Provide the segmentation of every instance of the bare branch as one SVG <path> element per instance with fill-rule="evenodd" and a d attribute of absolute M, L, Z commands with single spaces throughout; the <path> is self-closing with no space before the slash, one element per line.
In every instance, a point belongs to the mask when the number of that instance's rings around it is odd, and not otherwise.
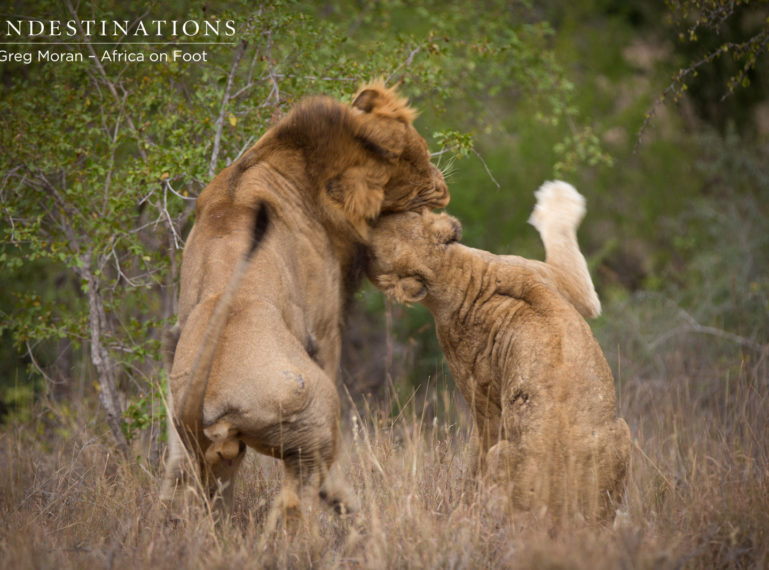
<path fill-rule="evenodd" d="M 175 195 L 185 201 L 190 201 L 194 202 L 196 199 L 195 197 L 185 196 L 177 192 L 171 185 L 169 179 L 167 179 L 163 181 L 165 186 L 169 190 Z"/>
<path fill-rule="evenodd" d="M 647 113 L 637 134 L 633 152 L 637 152 L 643 137 L 656 113 L 657 108 L 668 100 L 671 94 L 675 94 L 676 100 L 686 89 L 686 81 L 690 76 L 694 76 L 699 68 L 710 63 L 728 53 L 736 54 L 735 60 L 741 58 L 746 54 L 752 51 L 766 51 L 769 40 L 769 30 L 764 30 L 747 40 L 739 43 L 727 42 L 684 69 L 680 69 L 671 82 L 657 98 Z M 754 64 L 749 61 L 729 80 L 727 92 L 722 96 L 722 101 L 728 97 L 745 76 L 747 71 L 753 68 Z"/>
<path fill-rule="evenodd" d="M 421 50 L 421 46 L 416 46 L 409 54 L 404 62 L 394 69 L 386 79 L 384 83 L 390 84 L 396 76 L 399 71 L 403 69 L 404 71 L 412 64 L 415 57 Z M 396 78 L 399 82 L 402 77 L 402 74 Z"/>
<path fill-rule="evenodd" d="M 99 397 L 107 417 L 107 422 L 123 454 L 128 454 L 128 443 L 121 429 L 122 421 L 122 413 L 114 368 L 114 363 L 103 343 L 102 337 L 107 321 L 102 298 L 98 289 L 97 281 L 91 269 L 92 251 L 88 251 L 83 257 L 84 263 L 81 273 L 88 285 L 87 295 L 89 304 L 90 347 L 91 359 L 97 373 L 100 386 Z"/>
<path fill-rule="evenodd" d="M 43 377 L 46 381 L 52 384 L 64 384 L 64 382 L 55 380 L 46 373 L 36 359 L 33 352 L 31 347 L 28 341 L 25 341 L 25 345 L 27 350 L 27 354 L 29 357 L 33 366 Z"/>
<path fill-rule="evenodd" d="M 168 192 L 164 191 L 163 198 L 163 203 L 162 214 L 165 216 L 168 226 L 171 230 L 174 242 L 174 246 L 177 250 L 183 248 L 183 241 L 176 231 L 175 225 L 168 211 L 167 206 L 167 193 Z M 170 184 L 164 185 L 168 188 L 170 188 Z"/>
<path fill-rule="evenodd" d="M 680 307 L 677 307 L 679 314 L 686 323 L 681 326 L 677 327 L 666 332 L 658 337 L 650 343 L 650 348 L 655 348 L 665 342 L 670 338 L 679 334 L 694 333 L 710 335 L 730 341 L 758 352 L 761 352 L 767 349 L 769 345 L 763 345 L 750 339 L 741 336 L 715 327 L 707 326 L 701 324 L 689 313 Z"/>
<path fill-rule="evenodd" d="M 114 260 L 116 269 L 118 276 L 123 278 L 129 285 L 136 288 L 139 284 L 134 281 L 123 272 L 118 258 L 115 250 L 114 245 L 110 253 Z"/>
<path fill-rule="evenodd" d="M 216 168 L 220 151 L 220 146 L 224 123 L 224 118 L 229 102 L 235 76 L 248 43 L 244 40 L 240 44 L 236 52 L 233 64 L 229 73 L 225 90 L 222 99 L 219 115 L 215 124 L 215 130 L 212 153 L 208 173 L 210 179 L 216 174 Z"/>
<path fill-rule="evenodd" d="M 125 105 L 127 94 L 124 95 L 121 101 L 118 115 L 115 121 L 115 125 L 111 139 L 111 146 L 109 160 L 109 165 L 107 169 L 104 186 L 102 213 L 105 214 L 108 212 L 109 196 L 109 192 L 114 168 L 115 160 L 114 162 L 117 145 L 117 141 L 120 127 L 121 119 L 124 113 Z"/>

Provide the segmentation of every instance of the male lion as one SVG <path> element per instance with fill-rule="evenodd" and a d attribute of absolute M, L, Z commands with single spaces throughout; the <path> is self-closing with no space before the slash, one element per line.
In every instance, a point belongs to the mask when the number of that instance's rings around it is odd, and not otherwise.
<path fill-rule="evenodd" d="M 599 345 L 582 316 L 597 316 L 601 308 L 576 238 L 576 229 L 584 214 L 584 199 L 568 183 L 547 183 L 537 192 L 538 202 L 530 221 L 539 231 L 546 249 L 546 263 L 513 256 L 499 256 L 460 245 L 460 222 L 445 214 L 412 212 L 380 217 L 373 234 L 368 275 L 379 288 L 401 302 L 421 302 L 433 313 L 437 334 L 455 380 L 474 415 L 473 474 L 479 471 L 506 489 L 513 506 L 521 510 L 545 509 L 554 520 L 577 513 L 592 521 L 613 515 L 612 506 L 622 495 L 629 457 L 630 435 L 625 421 L 616 417 L 614 385 L 611 372 Z"/>
<path fill-rule="evenodd" d="M 221 488 L 225 509 L 231 509 L 234 477 L 247 447 L 284 460 L 284 484 L 276 506 L 291 519 L 300 515 L 300 505 L 321 495 L 340 509 L 353 510 L 355 500 L 342 483 L 333 484 L 326 478 L 337 454 L 339 401 L 335 386 L 340 357 L 340 325 L 345 302 L 359 283 L 371 221 L 381 213 L 447 205 L 449 196 L 442 174 L 431 164 L 427 144 L 411 124 L 416 113 L 392 90 L 377 82 L 361 89 L 350 106 L 322 96 L 305 99 L 276 124 L 243 157 L 217 175 L 198 197 L 196 221 L 183 254 L 177 336 L 171 339 L 167 354 L 171 355 L 169 457 L 160 497 L 171 500 L 181 474 L 186 447 L 199 466 L 201 477 L 211 493 Z"/>

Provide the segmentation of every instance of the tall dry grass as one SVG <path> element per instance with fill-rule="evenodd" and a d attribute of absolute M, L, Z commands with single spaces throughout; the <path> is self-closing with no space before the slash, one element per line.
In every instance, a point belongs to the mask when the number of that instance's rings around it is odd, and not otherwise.
<path fill-rule="evenodd" d="M 659 377 L 632 375 L 617 369 L 620 413 L 628 420 L 635 440 L 631 471 L 623 511 L 612 526 L 599 528 L 574 525 L 552 534 L 545 523 L 529 516 L 509 517 L 491 493 L 466 487 L 464 461 L 469 423 L 464 405 L 450 392 L 427 392 L 390 408 L 360 407 L 344 419 L 344 451 L 340 462 L 361 499 L 362 511 L 344 519 L 324 510 L 311 515 L 317 523 L 316 535 L 303 531 L 291 538 L 281 531 L 267 537 L 263 525 L 279 485 L 280 469 L 274 460 L 249 454 L 236 487 L 233 520 L 220 526 L 196 503 L 191 503 L 181 520 L 170 522 L 157 500 L 160 467 L 129 462 L 117 454 L 104 427 L 88 419 L 93 411 L 84 407 L 76 413 L 60 404 L 40 408 L 36 420 L 5 427 L 0 438 L 0 564 L 2 568 L 306 568 L 769 568 L 769 400 L 766 356 L 732 354 L 731 359 L 702 358 L 702 346 L 666 350 Z"/>

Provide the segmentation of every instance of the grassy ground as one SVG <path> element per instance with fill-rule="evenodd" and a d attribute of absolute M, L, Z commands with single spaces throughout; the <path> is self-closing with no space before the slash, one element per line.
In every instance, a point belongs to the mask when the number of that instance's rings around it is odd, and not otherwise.
<path fill-rule="evenodd" d="M 613 525 L 605 528 L 569 527 L 553 535 L 540 520 L 508 516 L 490 493 L 464 494 L 464 458 L 468 423 L 464 405 L 447 391 L 408 401 L 397 416 L 371 408 L 345 418 L 345 451 L 340 461 L 364 504 L 359 514 L 344 519 L 325 511 L 311 515 L 319 522 L 317 534 L 289 538 L 284 532 L 265 537 L 264 522 L 279 484 L 280 471 L 275 461 L 249 453 L 236 488 L 235 516 L 229 524 L 217 526 L 202 508 L 192 504 L 183 520 L 170 525 L 157 500 L 158 471 L 126 461 L 115 452 L 104 429 L 81 421 L 87 409 L 74 414 L 59 405 L 41 409 L 36 419 L 4 428 L 0 441 L 0 568 L 226 568 L 293 567 L 346 568 L 503 568 L 769 568 L 769 431 L 766 359 L 735 358 L 720 369 L 700 370 L 680 354 L 669 353 L 659 378 L 623 378 L 620 370 L 619 409 L 630 425 L 635 442 L 624 510 Z M 445 410 L 433 417 L 431 409 Z"/>

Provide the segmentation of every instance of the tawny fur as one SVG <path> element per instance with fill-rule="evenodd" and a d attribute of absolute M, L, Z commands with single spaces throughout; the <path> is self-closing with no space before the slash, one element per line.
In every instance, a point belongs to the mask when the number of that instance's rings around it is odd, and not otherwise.
<path fill-rule="evenodd" d="M 233 481 L 247 445 L 260 452 L 284 459 L 285 481 L 276 506 L 292 512 L 321 494 L 331 503 L 351 511 L 356 501 L 341 479 L 327 480 L 337 454 L 339 401 L 335 386 L 340 356 L 340 326 L 345 301 L 357 285 L 355 274 L 361 248 L 367 245 L 371 221 L 381 214 L 425 207 L 445 207 L 449 193 L 440 172 L 431 164 L 427 145 L 411 124 L 414 113 L 394 91 L 374 84 L 363 88 L 350 106 L 322 96 L 302 101 L 254 145 L 241 159 L 218 174 L 197 199 L 197 220 L 188 238 L 183 257 L 178 320 L 178 338 L 169 338 L 166 354 L 173 357 L 170 379 L 169 410 L 173 419 L 169 432 L 170 454 L 160 496 L 167 501 L 173 497 L 180 478 L 185 449 L 194 457 L 210 490 L 222 489 L 225 507 L 231 506 Z M 251 258 L 247 257 L 255 215 L 263 205 L 270 211 L 269 227 Z"/>
<path fill-rule="evenodd" d="M 460 391 L 472 409 L 474 420 L 472 471 L 503 487 L 515 509 L 545 511 L 556 521 L 575 514 L 594 521 L 610 517 L 623 492 L 629 460 L 630 438 L 627 424 L 616 416 L 614 379 L 600 347 L 582 316 L 596 316 L 601 308 L 576 238 L 576 229 L 584 214 L 584 200 L 569 184 L 558 182 L 545 184 L 537 193 L 538 203 L 531 220 L 540 232 L 547 252 L 547 263 L 514 256 L 499 256 L 460 245 L 460 222 L 445 214 L 407 213 L 381 217 L 373 233 L 369 277 L 385 292 L 402 302 L 422 302 L 435 317 L 438 338 Z"/>

